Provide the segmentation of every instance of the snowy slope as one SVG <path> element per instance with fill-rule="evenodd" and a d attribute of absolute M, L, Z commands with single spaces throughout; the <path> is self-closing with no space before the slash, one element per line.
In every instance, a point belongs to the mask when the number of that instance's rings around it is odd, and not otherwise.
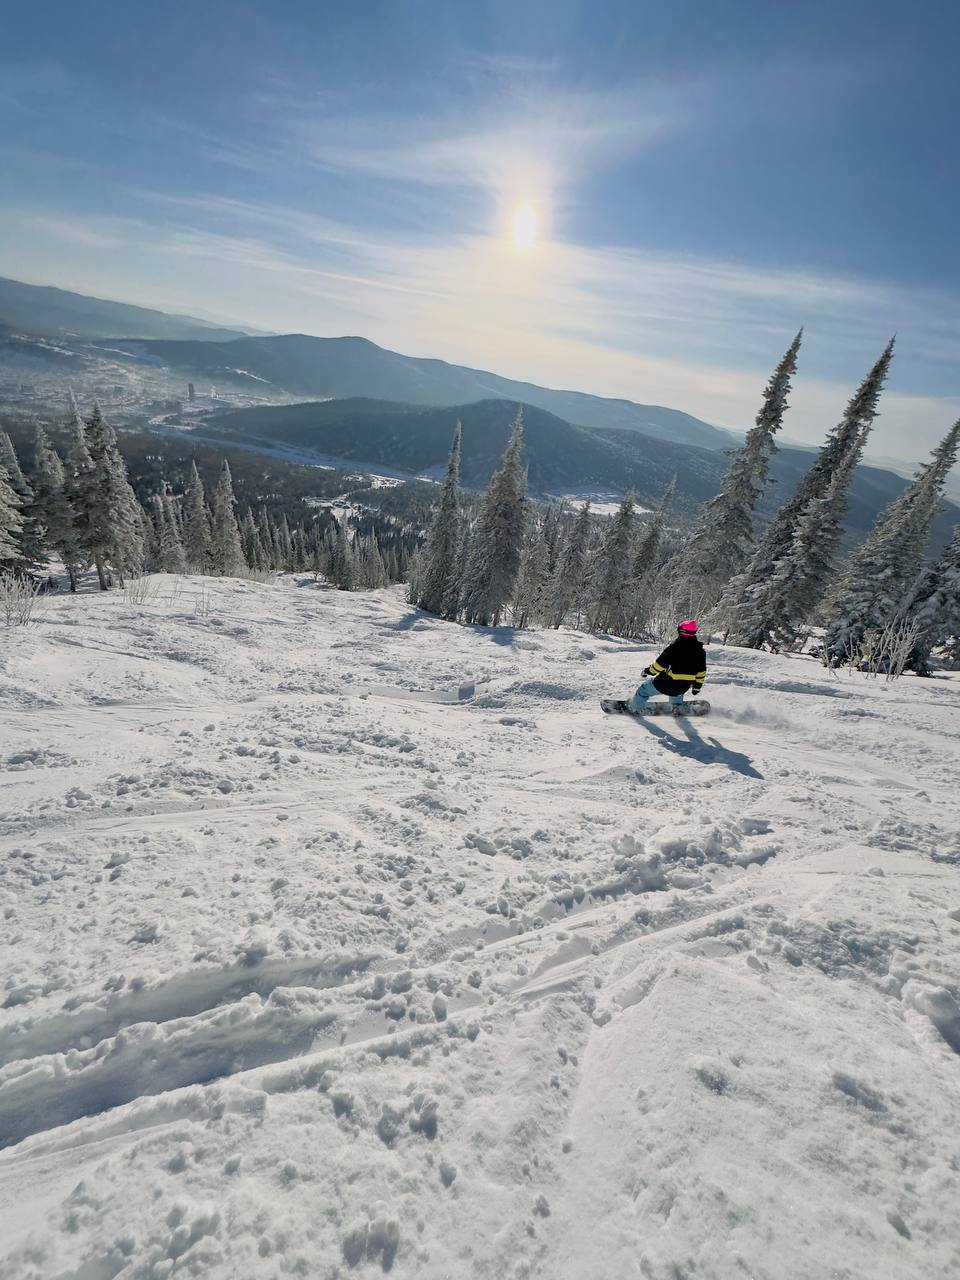
<path fill-rule="evenodd" d="M 876 1280 L 957 1276 L 960 1265 L 960 682 L 904 680 L 892 686 L 826 673 L 811 661 L 711 648 L 711 718 L 688 723 L 602 717 L 597 696 L 628 691 L 650 651 L 577 633 L 454 628 L 408 609 L 399 590 L 349 596 L 312 585 L 161 579 L 161 596 L 138 605 L 119 594 L 52 600 L 39 627 L 2 634 L 0 668 L 0 1272 L 5 1280 L 281 1276 L 590 1280 Z"/>

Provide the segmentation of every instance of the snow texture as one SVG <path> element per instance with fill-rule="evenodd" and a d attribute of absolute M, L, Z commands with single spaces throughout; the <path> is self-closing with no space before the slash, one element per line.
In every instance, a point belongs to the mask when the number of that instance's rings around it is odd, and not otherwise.
<path fill-rule="evenodd" d="M 533 1280 L 946 1280 L 960 1271 L 960 816 L 957 677 L 881 683 L 825 671 L 813 660 L 711 647 L 709 720 L 645 722 L 600 714 L 598 697 L 628 693 L 652 654 L 631 643 L 573 633 L 456 627 L 409 608 L 400 588 L 349 595 L 302 577 L 267 583 L 166 577 L 142 604 L 115 592 L 51 600 L 42 624 L 4 633 L 0 662 L 0 1271 L 5 1280 L 146 1280 L 174 1276 Z"/>

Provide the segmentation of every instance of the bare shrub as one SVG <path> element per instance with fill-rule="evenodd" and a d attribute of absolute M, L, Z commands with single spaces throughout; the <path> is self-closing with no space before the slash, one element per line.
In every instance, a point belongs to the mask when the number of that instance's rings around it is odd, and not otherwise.
<path fill-rule="evenodd" d="M 703 620 L 709 611 L 711 602 L 706 592 L 699 600 L 694 600 L 690 614 L 685 611 L 691 608 L 687 587 L 682 589 L 665 575 L 661 575 L 643 591 L 638 614 L 637 638 L 655 642 L 662 645 L 676 638 L 678 622 L 689 616 Z"/>
<path fill-rule="evenodd" d="M 848 649 L 847 658 L 851 670 L 855 669 L 872 678 L 883 675 L 888 682 L 900 678 L 920 636 L 920 625 L 903 614 L 891 618 L 882 628 L 876 628 L 866 631 L 861 641 Z"/>
<path fill-rule="evenodd" d="M 43 602 L 40 584 L 28 578 L 10 572 L 0 573 L 0 619 L 6 626 L 26 626 L 40 619 Z"/>
<path fill-rule="evenodd" d="M 122 586 L 122 592 L 125 602 L 132 605 L 140 605 L 153 602 L 160 595 L 160 583 L 158 579 L 149 575 L 138 574 L 125 576 Z"/>
<path fill-rule="evenodd" d="M 277 585 L 278 581 L 274 571 L 270 570 L 251 568 L 245 568 L 232 575 L 237 578 L 249 581 Z"/>

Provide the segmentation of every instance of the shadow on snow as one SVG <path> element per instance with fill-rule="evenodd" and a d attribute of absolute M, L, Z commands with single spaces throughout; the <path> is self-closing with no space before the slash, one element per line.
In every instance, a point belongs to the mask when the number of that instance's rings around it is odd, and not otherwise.
<path fill-rule="evenodd" d="M 722 764 L 732 771 L 750 778 L 762 779 L 763 775 L 756 769 L 748 756 L 725 747 L 715 738 L 704 739 L 697 731 L 691 719 L 681 716 L 674 719 L 686 736 L 687 741 L 682 741 L 648 719 L 637 718 L 635 722 L 645 728 L 655 737 L 659 739 L 664 748 L 681 757 L 705 764 Z"/>

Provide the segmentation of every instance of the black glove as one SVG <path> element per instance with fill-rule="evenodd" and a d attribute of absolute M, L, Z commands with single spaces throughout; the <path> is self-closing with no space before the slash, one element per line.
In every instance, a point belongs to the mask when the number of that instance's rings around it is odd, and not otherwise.
<path fill-rule="evenodd" d="M 645 676 L 649 676 L 651 673 L 651 668 L 648 666 L 643 669 L 642 674 Z"/>
<path fill-rule="evenodd" d="M 701 691 L 702 686 L 693 686 L 690 691 L 691 696 L 697 696 Z"/>

